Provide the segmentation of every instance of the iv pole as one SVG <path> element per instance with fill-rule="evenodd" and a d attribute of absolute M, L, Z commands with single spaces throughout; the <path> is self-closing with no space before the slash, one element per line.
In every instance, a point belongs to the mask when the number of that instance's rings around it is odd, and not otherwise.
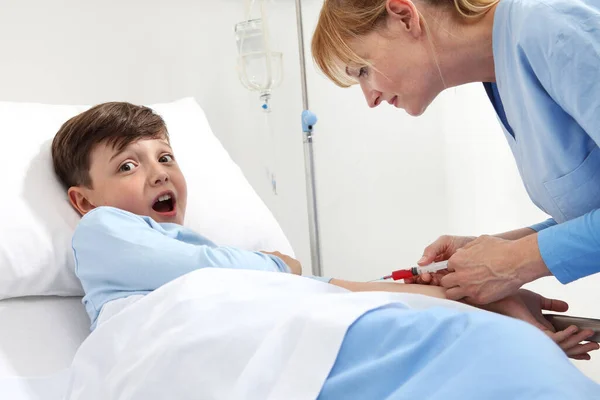
<path fill-rule="evenodd" d="M 305 174 L 309 223 L 309 236 L 311 252 L 311 262 L 313 275 L 318 276 L 322 276 L 320 243 L 317 209 L 315 179 L 313 149 L 313 128 L 317 121 L 316 115 L 309 110 L 307 88 L 306 67 L 305 60 L 303 30 L 301 0 L 295 0 L 300 66 L 303 107 L 303 111 L 301 116 L 303 133 L 305 168 Z"/>

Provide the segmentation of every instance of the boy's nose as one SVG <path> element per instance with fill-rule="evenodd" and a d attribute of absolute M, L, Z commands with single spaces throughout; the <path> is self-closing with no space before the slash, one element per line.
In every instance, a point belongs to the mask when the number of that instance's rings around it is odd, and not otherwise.
<path fill-rule="evenodd" d="M 151 180 L 151 184 L 155 186 L 161 185 L 164 184 L 169 181 L 169 177 L 166 171 L 159 170 L 152 176 Z"/>

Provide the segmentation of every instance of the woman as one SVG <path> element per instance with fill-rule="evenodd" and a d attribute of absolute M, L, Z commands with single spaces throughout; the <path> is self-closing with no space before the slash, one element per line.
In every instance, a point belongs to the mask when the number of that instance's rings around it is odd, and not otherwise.
<path fill-rule="evenodd" d="M 485 304 L 513 294 L 524 284 L 552 274 L 564 284 L 600 271 L 600 83 L 600 0 L 440 0 L 325 0 L 312 43 L 313 55 L 319 68 L 339 86 L 360 84 L 370 108 L 386 101 L 414 116 L 422 114 L 433 99 L 444 89 L 471 82 L 482 82 L 495 109 L 514 156 L 531 201 L 553 218 L 536 225 L 495 236 L 483 236 L 478 238 L 444 236 L 425 249 L 420 265 L 449 258 L 448 273 L 439 281 L 451 299 L 465 299 L 476 304 Z"/>

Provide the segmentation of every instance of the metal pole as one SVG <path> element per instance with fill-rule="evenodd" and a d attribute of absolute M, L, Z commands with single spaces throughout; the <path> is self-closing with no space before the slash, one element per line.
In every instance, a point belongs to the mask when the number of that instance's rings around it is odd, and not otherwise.
<path fill-rule="evenodd" d="M 300 65 L 301 81 L 303 108 L 302 118 L 305 165 L 305 176 L 307 196 L 309 223 L 309 236 L 311 251 L 312 274 L 316 276 L 322 276 L 320 242 L 316 195 L 312 134 L 313 126 L 316 122 L 316 116 L 309 111 L 304 46 L 301 1 L 295 0 L 298 36 L 298 41 Z"/>
<path fill-rule="evenodd" d="M 306 73 L 305 58 L 304 47 L 302 14 L 301 1 L 299 0 L 295 0 L 296 10 L 297 23 L 298 39 L 299 53 L 302 91 L 303 107 L 304 111 L 309 109 L 308 105 L 307 84 Z"/>

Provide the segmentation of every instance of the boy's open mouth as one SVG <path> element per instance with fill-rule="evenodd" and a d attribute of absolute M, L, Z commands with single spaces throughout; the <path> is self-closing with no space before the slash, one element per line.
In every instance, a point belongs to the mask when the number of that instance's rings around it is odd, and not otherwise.
<path fill-rule="evenodd" d="M 158 196 L 152 206 L 153 210 L 159 213 L 167 213 L 172 212 L 175 208 L 175 197 L 172 192 L 168 192 Z"/>

